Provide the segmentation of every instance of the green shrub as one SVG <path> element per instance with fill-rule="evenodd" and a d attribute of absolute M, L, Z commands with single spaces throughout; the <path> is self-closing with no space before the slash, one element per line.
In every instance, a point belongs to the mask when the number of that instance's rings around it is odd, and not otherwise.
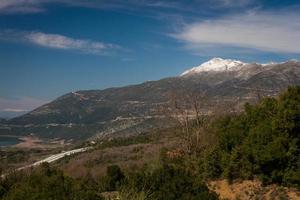
<path fill-rule="evenodd" d="M 2 192 L 0 198 L 4 200 L 38 200 L 42 199 L 57 200 L 100 200 L 103 198 L 98 195 L 95 189 L 88 188 L 87 184 L 64 175 L 62 171 L 55 169 L 50 168 L 48 164 L 43 164 L 43 165 L 31 172 L 29 175 L 20 173 L 20 177 L 16 178 L 15 175 L 8 175 L 5 179 L 1 181 L 0 187 Z"/>
<path fill-rule="evenodd" d="M 183 168 L 177 165 L 168 165 L 164 164 L 149 172 L 147 171 L 141 171 L 137 173 L 134 173 L 128 176 L 122 188 L 121 194 L 124 196 L 132 194 L 144 194 L 145 199 L 166 200 L 186 200 L 201 199 L 214 200 L 219 198 L 215 193 L 209 191 L 205 183 L 200 180 L 191 173 Z"/>

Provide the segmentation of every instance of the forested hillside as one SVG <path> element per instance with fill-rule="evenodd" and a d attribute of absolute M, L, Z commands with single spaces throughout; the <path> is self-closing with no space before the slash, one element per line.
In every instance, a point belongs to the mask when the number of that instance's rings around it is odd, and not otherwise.
<path fill-rule="evenodd" d="M 225 179 L 230 183 L 239 180 L 259 180 L 265 185 L 275 184 L 299 189 L 300 184 L 300 86 L 290 87 L 277 98 L 264 98 L 256 105 L 245 104 L 245 112 L 238 114 L 232 114 L 217 117 L 212 120 L 202 120 L 199 125 L 199 119 L 191 120 L 185 130 L 179 126 L 174 128 L 174 133 L 182 139 L 182 145 L 172 149 L 162 147 L 157 162 L 145 163 L 143 167 L 132 170 L 125 169 L 113 164 L 107 168 L 106 173 L 93 176 L 89 173 L 92 168 L 87 168 L 87 175 L 79 178 L 72 178 L 59 169 L 60 165 L 53 167 L 44 165 L 32 171 L 13 173 L 1 179 L 0 188 L 0 197 L 5 200 L 12 199 L 98 199 L 107 198 L 107 193 L 112 193 L 120 199 L 151 199 L 155 200 L 202 199 L 214 200 L 219 198 L 216 193 L 208 188 L 207 183 L 213 180 Z M 106 148 L 105 143 L 97 144 L 95 148 Z M 141 142 L 153 146 L 153 144 L 148 139 Z M 110 141 L 108 146 L 113 144 L 122 145 L 119 141 L 114 143 Z M 133 144 L 124 141 L 124 146 Z M 81 159 L 75 156 L 74 160 Z M 190 135 L 188 141 L 186 134 Z M 164 131 L 159 132 L 162 136 Z"/>
<path fill-rule="evenodd" d="M 225 177 L 231 180 L 239 178 L 244 179 L 251 179 L 258 177 L 264 184 L 276 183 L 291 186 L 300 186 L 300 86 L 295 87 L 291 87 L 277 99 L 273 98 L 266 98 L 257 105 L 253 106 L 246 104 L 244 113 L 236 116 L 227 116 L 213 123 L 212 128 L 218 137 L 218 142 L 208 153 L 204 159 L 204 163 L 208 177 L 213 178 Z"/>

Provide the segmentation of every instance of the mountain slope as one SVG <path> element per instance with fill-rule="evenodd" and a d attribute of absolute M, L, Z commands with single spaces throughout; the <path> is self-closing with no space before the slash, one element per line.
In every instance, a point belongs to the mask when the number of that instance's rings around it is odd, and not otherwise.
<path fill-rule="evenodd" d="M 230 105 L 234 104 L 237 108 L 247 101 L 254 101 L 258 96 L 272 96 L 277 95 L 279 91 L 285 88 L 289 85 L 296 85 L 300 83 L 300 62 L 296 61 L 290 61 L 283 63 L 273 64 L 268 64 L 244 63 L 240 61 L 227 60 L 215 58 L 197 67 L 185 72 L 179 77 L 168 78 L 157 81 L 146 82 L 141 84 L 118 88 L 111 88 L 103 90 L 94 90 L 73 92 L 62 96 L 50 103 L 40 107 L 29 113 L 11 120 L 1 126 L 0 134 L 14 134 L 23 135 L 34 134 L 40 137 L 46 138 L 81 139 L 86 139 L 91 137 L 109 135 L 120 135 L 138 133 L 154 127 L 166 126 L 164 115 L 172 109 L 170 106 L 172 100 L 176 99 L 182 103 L 188 102 L 188 96 L 191 94 L 205 94 L 206 96 L 202 111 L 206 113 L 213 109 L 217 102 L 224 104 Z"/>

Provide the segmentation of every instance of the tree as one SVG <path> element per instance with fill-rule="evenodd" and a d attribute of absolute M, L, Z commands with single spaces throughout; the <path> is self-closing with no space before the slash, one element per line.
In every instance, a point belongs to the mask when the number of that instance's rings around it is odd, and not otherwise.
<path fill-rule="evenodd" d="M 124 178 L 125 177 L 123 173 L 118 165 L 112 165 L 107 167 L 107 176 L 109 188 L 110 191 L 114 191 L 121 183 Z"/>

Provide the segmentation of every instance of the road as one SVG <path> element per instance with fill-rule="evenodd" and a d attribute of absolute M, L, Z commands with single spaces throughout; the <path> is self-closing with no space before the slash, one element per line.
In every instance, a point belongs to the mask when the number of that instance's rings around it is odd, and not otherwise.
<path fill-rule="evenodd" d="M 87 151 L 88 150 L 92 148 L 90 147 L 84 147 L 86 148 L 81 148 L 68 151 L 57 154 L 52 155 L 42 160 L 36 162 L 32 164 L 21 167 L 15 170 L 17 170 L 17 171 L 32 167 L 37 166 L 41 164 L 46 162 L 49 163 L 56 161 L 66 156 L 67 156 L 78 153 Z M 5 177 L 6 174 L 4 174 L 0 176 L 3 177 Z"/>

